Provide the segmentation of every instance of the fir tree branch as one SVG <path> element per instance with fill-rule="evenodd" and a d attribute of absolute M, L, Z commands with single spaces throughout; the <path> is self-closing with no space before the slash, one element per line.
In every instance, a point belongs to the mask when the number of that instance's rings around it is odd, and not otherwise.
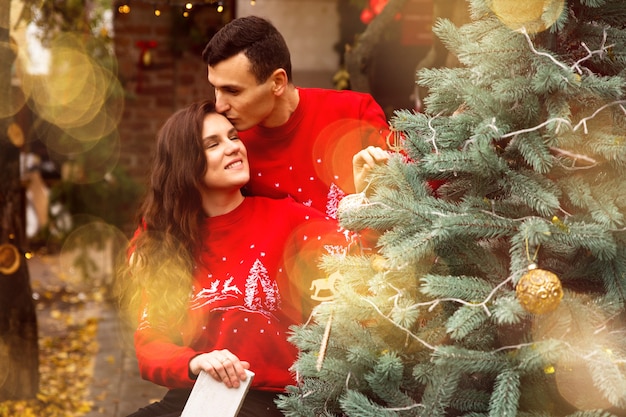
<path fill-rule="evenodd" d="M 587 121 L 592 119 L 596 117 L 601 111 L 609 107 L 614 105 L 618 105 L 626 115 L 626 110 L 622 104 L 626 104 L 626 100 L 617 100 L 606 104 L 597 109 L 592 115 L 584 118 L 579 121 L 572 129 L 575 131 L 582 125 L 584 126 L 584 133 L 588 135 Z"/>
<path fill-rule="evenodd" d="M 546 57 L 552 61 L 557 65 L 567 71 L 571 71 L 571 68 L 559 61 L 550 54 L 545 52 L 541 52 L 537 50 L 534 46 L 530 37 L 525 27 L 521 27 L 520 31 L 525 37 L 528 42 L 531 51 L 537 55 Z"/>
<path fill-rule="evenodd" d="M 583 41 L 581 44 L 587 51 L 588 55 L 575 62 L 572 67 L 572 69 L 576 69 L 579 74 L 582 74 L 582 71 L 579 66 L 581 63 L 592 58 L 596 54 L 602 57 L 606 52 L 609 48 L 613 48 L 616 44 L 605 45 L 607 38 L 607 33 L 605 28 L 603 31 L 603 39 L 599 50 L 591 51 Z"/>
<path fill-rule="evenodd" d="M 603 32 L 603 39 L 600 49 L 591 51 L 583 41 L 581 45 L 587 50 L 588 54 L 574 63 L 571 67 L 569 67 L 558 60 L 548 53 L 539 51 L 535 48 L 529 35 L 525 27 L 521 27 L 520 31 L 525 37 L 528 42 L 531 51 L 537 55 L 547 57 L 557 65 L 562 68 L 568 71 L 575 71 L 579 74 L 583 73 L 580 64 L 590 59 L 595 55 L 603 56 L 607 51 L 609 49 L 615 46 L 614 44 L 609 45 L 605 45 L 607 38 L 606 28 Z"/>
<path fill-rule="evenodd" d="M 468 302 L 464 300 L 456 298 L 444 298 L 431 301 L 423 303 L 417 303 L 410 307 L 417 308 L 426 306 L 430 306 L 428 311 L 432 311 L 440 302 L 451 301 L 456 302 L 463 305 L 473 307 L 482 307 L 489 318 L 491 313 L 487 306 L 487 304 L 493 297 L 498 290 L 513 279 L 513 276 L 509 276 L 509 277 L 498 284 L 482 302 L 478 303 Z"/>
<path fill-rule="evenodd" d="M 561 118 L 552 118 L 540 124 L 530 128 L 522 129 L 502 135 L 500 138 L 503 139 L 519 135 L 519 134 L 528 133 L 538 130 L 548 125 L 557 122 L 557 131 L 562 123 L 566 124 L 571 127 L 571 123 L 567 119 Z M 497 133 L 498 129 L 495 125 L 495 119 L 493 124 L 488 126 L 493 128 Z"/>
<path fill-rule="evenodd" d="M 384 314 L 374 302 L 363 297 L 362 296 L 362 300 L 370 304 L 377 313 L 399 329 L 404 332 L 409 336 L 416 340 L 424 346 L 429 349 L 434 351 L 435 347 L 430 344 L 413 333 L 408 329 L 400 325 Z"/>
<path fill-rule="evenodd" d="M 574 161 L 574 163 L 579 160 L 589 163 L 583 167 L 572 168 L 575 169 L 588 169 L 596 166 L 598 162 L 595 159 L 585 155 L 575 153 L 562 149 L 554 147 L 548 148 L 554 153 L 559 155 L 564 156 Z"/>
<path fill-rule="evenodd" d="M 614 106 L 618 106 L 626 115 L 626 108 L 623 106 L 626 104 L 626 100 L 616 100 L 603 105 L 597 109 L 589 116 L 582 118 L 575 126 L 567 119 L 555 117 L 545 121 L 533 127 L 517 130 L 500 136 L 500 139 L 505 139 L 525 133 L 533 132 L 553 123 L 557 123 L 556 132 L 560 130 L 561 125 L 565 124 L 574 132 L 578 131 L 582 125 L 584 134 L 588 134 L 589 132 L 587 125 L 587 121 L 594 119 L 599 113 L 608 108 Z M 551 147 L 549 148 L 554 152 L 564 156 L 571 157 L 574 161 L 578 160 L 582 160 L 589 163 L 591 167 L 597 165 L 597 161 L 595 159 L 585 155 L 572 153 L 559 148 Z M 495 118 L 489 126 L 496 132 L 500 131 L 495 124 Z"/>
<path fill-rule="evenodd" d="M 498 348 L 491 351 L 491 353 L 502 352 L 500 351 L 511 350 L 517 350 L 521 349 L 525 347 L 532 347 L 536 345 L 536 342 L 532 342 L 522 343 L 514 345 L 503 346 Z"/>

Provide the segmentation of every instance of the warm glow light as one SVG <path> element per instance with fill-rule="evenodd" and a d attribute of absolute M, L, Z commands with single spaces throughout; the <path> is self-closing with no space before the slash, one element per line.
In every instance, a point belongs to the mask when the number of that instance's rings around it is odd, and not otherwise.
<path fill-rule="evenodd" d="M 187 18 L 189 16 L 189 12 L 188 11 L 184 11 L 183 13 L 183 17 Z"/>
<path fill-rule="evenodd" d="M 314 141 L 313 152 L 311 156 L 317 175 L 330 187 L 336 186 L 342 190 L 352 193 L 354 187 L 352 177 L 352 156 L 359 152 L 362 141 L 363 135 L 372 135 L 366 139 L 370 141 L 379 136 L 378 129 L 363 121 L 348 119 L 341 119 L 327 125 L 316 138 L 310 138 Z"/>
<path fill-rule="evenodd" d="M 223 5 L 220 1 L 219 5 L 218 3 L 217 12 L 222 13 L 224 9 Z"/>
<path fill-rule="evenodd" d="M 157 8 L 155 8 L 154 13 L 156 17 L 157 15 L 157 17 L 161 15 L 161 11 Z"/>
<path fill-rule="evenodd" d="M 130 7 L 128 4 L 124 4 L 120 6 L 119 5 L 118 12 L 122 14 L 126 14 L 130 13 Z"/>
<path fill-rule="evenodd" d="M 186 2 L 185 7 L 187 10 L 191 10 L 193 8 L 193 4 L 191 3 L 187 3 Z"/>
<path fill-rule="evenodd" d="M 251 0 L 250 3 L 251 6 L 253 6 L 257 3 L 256 2 L 255 0 Z"/>

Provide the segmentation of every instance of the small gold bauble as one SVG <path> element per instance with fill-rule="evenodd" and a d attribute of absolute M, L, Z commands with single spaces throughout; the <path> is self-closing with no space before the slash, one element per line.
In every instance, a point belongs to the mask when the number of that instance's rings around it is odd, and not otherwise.
<path fill-rule="evenodd" d="M 530 270 L 521 277 L 516 287 L 516 292 L 517 298 L 524 309 L 533 314 L 542 314 L 550 312 L 557 308 L 563 296 L 562 286 L 558 276 L 551 272 L 539 268 Z"/>
<path fill-rule="evenodd" d="M 555 22 L 563 11 L 566 3 L 562 0 L 527 0 L 523 1 L 515 0 L 491 0 L 489 6 L 493 12 L 504 25 L 514 30 L 518 30 L 523 27 L 530 33 L 536 33 L 544 31 Z"/>
<path fill-rule="evenodd" d="M 7 243 L 0 245 L 0 273 L 7 275 L 13 274 L 19 268 L 20 262 L 20 254 L 18 250 L 14 245 Z"/>
<path fill-rule="evenodd" d="M 384 271 L 389 269 L 387 259 L 380 255 L 375 254 L 377 255 L 372 255 L 370 259 L 370 264 L 372 268 L 373 269 L 377 272 L 384 272 Z"/>

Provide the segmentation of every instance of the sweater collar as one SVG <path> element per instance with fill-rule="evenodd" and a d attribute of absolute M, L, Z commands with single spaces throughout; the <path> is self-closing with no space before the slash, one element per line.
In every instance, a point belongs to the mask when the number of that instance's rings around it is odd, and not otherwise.
<path fill-rule="evenodd" d="M 204 226 L 211 234 L 222 230 L 229 230 L 239 222 L 251 214 L 253 205 L 253 197 L 246 197 L 241 204 L 231 211 L 227 213 L 217 216 L 205 218 Z"/>

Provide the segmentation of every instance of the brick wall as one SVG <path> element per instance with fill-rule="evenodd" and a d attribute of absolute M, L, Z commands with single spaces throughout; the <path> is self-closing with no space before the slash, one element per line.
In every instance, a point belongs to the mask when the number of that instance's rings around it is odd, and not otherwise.
<path fill-rule="evenodd" d="M 206 78 L 206 68 L 201 58 L 201 50 L 211 32 L 230 18 L 229 11 L 219 14 L 212 8 L 197 10 L 187 19 L 182 17 L 182 7 L 161 6 L 161 16 L 155 16 L 153 5 L 143 2 L 131 3 L 131 12 L 127 14 L 116 12 L 114 20 L 114 45 L 118 63 L 118 72 L 126 93 L 125 108 L 118 128 L 121 140 L 120 164 L 127 169 L 131 176 L 144 184 L 157 131 L 164 121 L 176 110 L 194 101 L 214 96 Z M 153 42 L 154 48 L 149 49 L 149 60 L 142 60 L 142 49 L 138 44 Z"/>

